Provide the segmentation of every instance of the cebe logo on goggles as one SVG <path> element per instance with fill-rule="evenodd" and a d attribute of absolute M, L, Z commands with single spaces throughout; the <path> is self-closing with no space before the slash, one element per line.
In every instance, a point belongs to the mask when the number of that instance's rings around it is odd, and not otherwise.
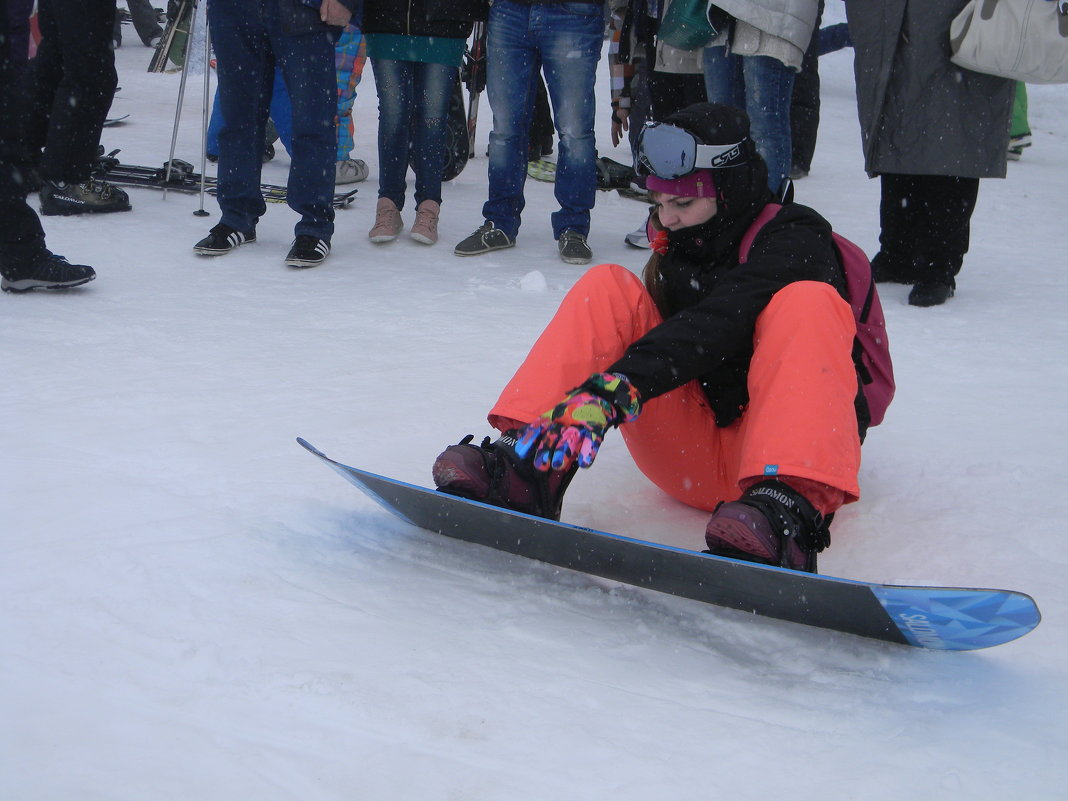
<path fill-rule="evenodd" d="M 746 157 L 741 142 L 724 145 L 706 145 L 699 142 L 693 134 L 686 130 L 667 123 L 651 121 L 645 123 L 639 135 L 636 148 L 635 169 L 639 175 L 652 175 L 669 180 L 680 178 L 698 169 L 712 169 L 736 166 L 746 162 Z"/>

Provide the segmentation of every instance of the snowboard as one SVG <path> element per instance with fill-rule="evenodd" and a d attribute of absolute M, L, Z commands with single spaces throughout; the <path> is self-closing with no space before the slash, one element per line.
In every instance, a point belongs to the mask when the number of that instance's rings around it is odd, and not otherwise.
<path fill-rule="evenodd" d="M 179 68 L 183 68 L 186 44 L 190 31 L 196 0 L 178 0 L 173 6 L 173 12 L 169 11 L 163 33 L 150 61 L 147 72 L 162 73 L 167 69 L 169 61 Z"/>
<path fill-rule="evenodd" d="M 625 197 L 648 200 L 648 193 L 635 187 L 637 177 L 632 167 L 625 165 L 606 157 L 598 157 L 596 161 L 597 189 L 604 191 L 615 190 Z M 554 183 L 556 179 L 557 162 L 544 158 L 529 162 L 527 168 L 528 177 L 543 182 Z"/>
<path fill-rule="evenodd" d="M 462 73 L 462 80 L 469 93 L 466 122 L 469 159 L 475 157 L 475 139 L 480 95 L 484 91 L 486 82 L 486 58 L 487 30 L 485 21 L 475 21 L 473 28 L 470 47 L 466 48 Z"/>
<path fill-rule="evenodd" d="M 543 158 L 536 161 L 529 161 L 527 165 L 527 176 L 538 181 L 551 183 L 555 183 L 557 164 L 553 161 Z"/>
<path fill-rule="evenodd" d="M 401 520 L 428 531 L 619 582 L 750 613 L 919 648 L 960 651 L 987 648 L 1015 640 L 1035 628 L 1042 618 L 1033 599 L 1024 593 L 1006 590 L 894 585 L 848 580 L 752 563 L 682 549 L 528 515 L 431 490 L 344 465 L 328 457 L 299 437 L 297 442 Z"/>
<path fill-rule="evenodd" d="M 201 188 L 201 175 L 195 172 L 190 163 L 179 159 L 172 160 L 169 176 L 166 163 L 160 168 L 123 164 L 114 155 L 119 151 L 114 151 L 108 155 L 99 157 L 93 167 L 93 176 L 119 186 L 143 187 L 172 190 L 187 193 L 199 193 Z M 260 188 L 266 203 L 286 203 L 288 194 L 286 186 L 261 183 Z M 334 194 L 332 204 L 336 208 L 347 208 L 353 201 L 359 190 L 353 189 L 348 191 Z M 205 191 L 213 196 L 217 194 L 217 178 L 208 175 L 204 181 Z"/>

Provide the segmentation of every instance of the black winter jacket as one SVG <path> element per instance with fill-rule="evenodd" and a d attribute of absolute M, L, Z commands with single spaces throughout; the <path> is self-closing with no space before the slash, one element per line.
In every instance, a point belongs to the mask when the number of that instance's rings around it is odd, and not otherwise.
<path fill-rule="evenodd" d="M 365 0 L 363 32 L 412 36 L 433 36 L 465 39 L 471 34 L 472 20 L 485 19 L 487 5 L 481 0 Z"/>
<path fill-rule="evenodd" d="M 608 371 L 625 374 L 646 401 L 698 378 L 720 426 L 728 426 L 741 415 L 749 399 L 747 379 L 757 318 L 777 291 L 795 281 L 820 281 L 832 285 L 845 298 L 845 277 L 834 248 L 830 224 L 814 210 L 797 204 L 788 204 L 756 234 L 745 265 L 738 264 L 738 249 L 743 235 L 766 201 L 771 201 L 770 193 L 734 218 L 724 213 L 701 225 L 669 233 L 669 250 L 660 263 L 668 318 L 632 345 Z"/>

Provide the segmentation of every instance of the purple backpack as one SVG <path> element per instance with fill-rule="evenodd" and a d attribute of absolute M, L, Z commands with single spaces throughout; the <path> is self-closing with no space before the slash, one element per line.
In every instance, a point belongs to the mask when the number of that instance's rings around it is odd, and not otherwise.
<path fill-rule="evenodd" d="M 861 247 L 833 232 L 833 240 L 845 275 L 848 298 L 856 321 L 856 333 L 853 355 L 862 383 L 862 390 L 869 409 L 871 427 L 881 423 L 896 390 L 883 310 L 872 275 L 870 262 Z M 778 214 L 782 207 L 778 204 L 767 204 L 743 236 L 739 249 L 739 264 L 745 264 L 752 242 L 764 225 Z"/>

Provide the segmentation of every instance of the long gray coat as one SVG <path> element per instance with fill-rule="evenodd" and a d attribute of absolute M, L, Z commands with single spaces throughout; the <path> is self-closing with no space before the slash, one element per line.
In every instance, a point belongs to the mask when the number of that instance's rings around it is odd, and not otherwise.
<path fill-rule="evenodd" d="M 871 176 L 879 173 L 952 176 L 976 178 L 1004 177 L 1014 82 L 956 67 L 949 61 L 949 25 L 968 0 L 846 0 L 847 19 L 855 50 L 855 77 L 866 169 Z"/>

